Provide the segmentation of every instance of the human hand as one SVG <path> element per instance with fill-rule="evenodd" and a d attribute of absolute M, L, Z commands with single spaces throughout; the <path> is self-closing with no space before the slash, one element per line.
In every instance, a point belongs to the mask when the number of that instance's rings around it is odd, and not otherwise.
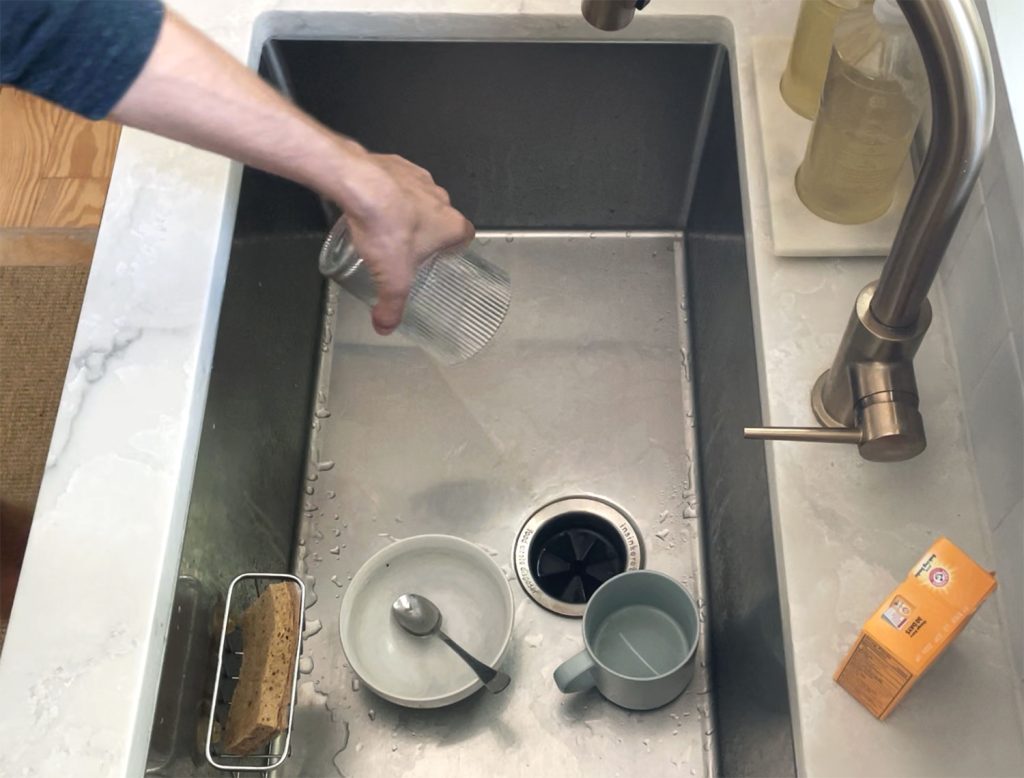
<path fill-rule="evenodd" d="M 447 191 L 436 184 L 428 171 L 399 156 L 364 153 L 347 171 L 346 193 L 340 198 L 355 248 L 369 268 L 377 289 L 378 300 L 372 311 L 373 326 L 379 334 L 389 334 L 400 324 L 408 294 L 419 265 L 437 252 L 467 244 L 474 236 L 474 227 L 459 211 L 452 207 Z"/>

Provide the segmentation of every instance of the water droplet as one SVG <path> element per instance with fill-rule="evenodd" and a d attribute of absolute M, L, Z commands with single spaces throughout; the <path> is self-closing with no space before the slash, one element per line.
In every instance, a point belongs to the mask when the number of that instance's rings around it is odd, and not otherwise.
<path fill-rule="evenodd" d="M 334 468 L 335 464 L 334 460 L 326 460 L 317 463 L 317 469 L 322 472 L 330 470 Z"/>
<path fill-rule="evenodd" d="M 299 670 L 301 674 L 310 674 L 314 668 L 314 659 L 310 656 L 301 656 L 299 662 Z"/>
<path fill-rule="evenodd" d="M 335 546 L 330 547 L 329 552 L 334 555 L 339 555 L 340 553 L 340 547 L 336 545 Z"/>
<path fill-rule="evenodd" d="M 505 237 L 505 242 L 508 243 L 513 243 L 514 241 L 514 237 L 510 235 Z"/>
<path fill-rule="evenodd" d="M 376 715 L 375 710 L 371 708 L 371 709 L 368 710 L 367 714 L 370 721 L 374 721 L 376 717 Z"/>
<path fill-rule="evenodd" d="M 322 628 L 322 622 L 318 619 L 314 619 L 307 622 L 305 631 L 303 633 L 303 639 L 307 639 L 311 638 L 320 632 Z"/>
<path fill-rule="evenodd" d="M 360 680 L 357 678 L 353 678 L 351 682 L 351 687 L 352 691 L 358 692 L 360 690 L 361 684 Z M 357 744 L 357 750 L 361 750 L 361 744 Z"/>
<path fill-rule="evenodd" d="M 315 416 L 320 419 L 325 419 L 331 417 L 331 411 L 326 408 L 320 407 L 315 412 Z"/>
<path fill-rule="evenodd" d="M 338 587 L 341 588 L 345 585 L 339 581 L 337 575 L 332 575 L 330 579 L 333 584 Z"/>
<path fill-rule="evenodd" d="M 307 485 L 304 490 L 307 495 L 313 495 L 315 491 L 314 487 L 309 485 Z"/>
<path fill-rule="evenodd" d="M 327 497 L 332 500 L 336 498 L 336 492 L 333 490 L 328 490 L 327 493 Z M 337 515 L 336 514 L 335 519 L 337 519 Z"/>

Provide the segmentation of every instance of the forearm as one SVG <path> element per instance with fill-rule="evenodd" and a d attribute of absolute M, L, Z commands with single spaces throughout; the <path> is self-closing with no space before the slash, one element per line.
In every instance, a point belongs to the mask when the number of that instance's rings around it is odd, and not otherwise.
<path fill-rule="evenodd" d="M 372 154 L 354 141 L 333 132 L 298 109 L 171 10 L 166 11 L 153 49 L 137 78 L 109 114 L 118 121 L 233 158 L 244 163 L 304 184 L 343 207 L 357 251 L 371 269 L 379 294 L 373 313 L 374 326 L 384 334 L 398 326 L 417 265 L 441 249 L 469 241 L 474 227 L 450 204 L 448 195 L 423 168 L 396 156 Z"/>
<path fill-rule="evenodd" d="M 112 110 L 112 119 L 208 150 L 304 184 L 341 204 L 343 208 L 357 208 L 369 182 L 359 183 L 369 169 L 368 154 L 360 145 L 329 130 L 301 111 L 174 12 L 168 9 L 155 46 L 140 75 Z"/>

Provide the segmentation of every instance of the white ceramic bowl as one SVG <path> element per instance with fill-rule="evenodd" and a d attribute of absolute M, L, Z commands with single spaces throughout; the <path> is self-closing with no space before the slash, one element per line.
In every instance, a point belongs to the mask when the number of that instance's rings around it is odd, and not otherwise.
<path fill-rule="evenodd" d="M 461 645 L 490 666 L 499 666 L 510 644 L 515 610 L 510 585 L 495 562 L 479 547 L 463 539 L 445 535 L 423 535 L 400 540 L 373 555 L 356 573 L 342 602 L 340 614 L 340 636 L 350 667 L 371 690 L 391 702 L 413 708 L 435 708 L 461 701 L 482 687 L 475 674 L 437 637 L 417 638 L 405 632 L 392 618 L 390 608 L 400 594 L 414 593 L 426 596 L 438 606 L 443 615 L 442 629 Z"/>

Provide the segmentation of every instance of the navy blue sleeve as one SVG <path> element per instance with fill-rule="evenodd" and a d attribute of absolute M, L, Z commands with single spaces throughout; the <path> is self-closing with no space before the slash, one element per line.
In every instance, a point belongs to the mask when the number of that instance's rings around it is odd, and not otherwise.
<path fill-rule="evenodd" d="M 103 118 L 114 107 L 140 73 L 155 43 L 164 15 L 163 4 L 158 0 L 0 0 L 0 83 L 9 84 L 33 93 L 91 119 Z"/>

